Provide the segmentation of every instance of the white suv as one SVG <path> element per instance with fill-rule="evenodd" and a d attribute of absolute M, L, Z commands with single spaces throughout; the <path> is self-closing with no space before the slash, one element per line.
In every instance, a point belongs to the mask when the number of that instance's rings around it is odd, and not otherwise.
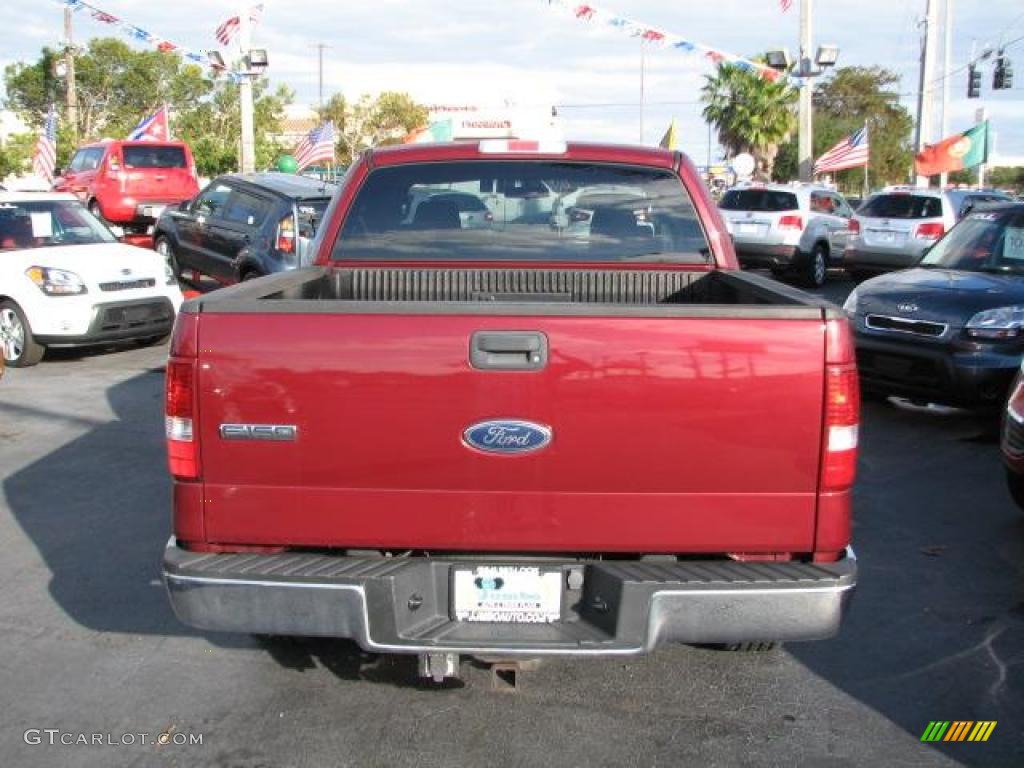
<path fill-rule="evenodd" d="M 805 285 L 816 287 L 824 283 L 828 266 L 838 264 L 846 247 L 852 210 L 842 195 L 826 187 L 807 184 L 764 184 L 755 182 L 734 187 L 726 191 L 718 205 L 731 235 L 741 266 L 769 267 L 775 275 L 793 274 Z"/>
<path fill-rule="evenodd" d="M 881 272 L 905 268 L 916 264 L 926 250 L 945 234 L 957 222 L 957 209 L 949 195 L 941 190 L 902 186 L 886 188 L 868 198 L 856 212 L 848 245 L 843 257 L 843 263 L 848 273 L 857 280 Z"/>
<path fill-rule="evenodd" d="M 0 350 L 7 365 L 26 368 L 39 362 L 48 346 L 80 346 L 127 340 L 155 343 L 169 335 L 183 296 L 163 257 L 153 251 L 123 244 L 71 194 L 0 192 Z"/>

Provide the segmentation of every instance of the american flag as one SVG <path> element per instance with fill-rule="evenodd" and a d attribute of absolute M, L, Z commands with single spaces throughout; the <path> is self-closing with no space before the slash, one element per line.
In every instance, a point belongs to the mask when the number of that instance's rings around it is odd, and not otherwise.
<path fill-rule="evenodd" d="M 333 162 L 335 158 L 335 133 L 333 122 L 329 121 L 310 131 L 294 150 L 293 155 L 296 161 L 299 171 L 315 163 L 324 161 Z"/>
<path fill-rule="evenodd" d="M 867 125 L 848 137 L 843 139 L 819 158 L 812 169 L 814 174 L 827 173 L 867 165 L 869 161 L 869 142 Z"/>
<path fill-rule="evenodd" d="M 228 19 L 218 26 L 215 33 L 217 41 L 224 47 L 228 46 L 234 38 L 238 34 L 240 26 L 240 16 L 233 16 Z M 251 8 L 249 14 L 250 22 L 254 24 L 258 23 L 264 5 L 260 4 Z"/>
<path fill-rule="evenodd" d="M 34 173 L 50 182 L 53 181 L 56 158 L 57 115 L 54 105 L 51 104 L 45 119 L 43 130 L 39 136 L 33 152 L 32 165 Z"/>

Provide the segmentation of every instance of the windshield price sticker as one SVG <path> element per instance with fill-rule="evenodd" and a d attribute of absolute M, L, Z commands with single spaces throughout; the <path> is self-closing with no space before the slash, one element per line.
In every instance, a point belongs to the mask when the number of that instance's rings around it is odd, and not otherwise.
<path fill-rule="evenodd" d="M 1024 261 L 1024 228 L 1010 227 L 1006 227 L 1004 237 L 1004 249 L 1003 258 L 1011 260 L 1017 260 Z"/>
<path fill-rule="evenodd" d="M 43 212 L 30 212 L 32 231 L 33 229 L 33 237 L 38 238 L 51 238 L 53 235 L 52 216 L 48 210 Z"/>

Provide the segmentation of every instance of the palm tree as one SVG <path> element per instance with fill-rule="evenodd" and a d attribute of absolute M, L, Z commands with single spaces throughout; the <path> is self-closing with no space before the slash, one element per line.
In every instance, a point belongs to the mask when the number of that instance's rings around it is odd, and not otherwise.
<path fill-rule="evenodd" d="M 702 115 L 717 129 L 719 141 L 726 150 L 726 160 L 742 152 L 749 152 L 755 159 L 755 178 L 769 180 L 780 144 L 786 142 L 796 125 L 795 104 L 799 93 L 783 80 L 772 82 L 763 79 L 757 71 L 727 63 L 721 63 L 715 75 L 706 76 L 707 81 L 702 90 L 702 98 L 705 104 Z"/>

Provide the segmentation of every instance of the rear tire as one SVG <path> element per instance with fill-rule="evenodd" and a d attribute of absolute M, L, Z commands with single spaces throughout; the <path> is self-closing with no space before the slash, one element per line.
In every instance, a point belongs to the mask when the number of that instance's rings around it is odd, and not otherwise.
<path fill-rule="evenodd" d="M 754 642 L 732 643 L 709 644 L 704 647 L 721 651 L 732 652 L 758 653 L 771 651 L 778 647 L 779 643 L 772 641 L 756 641 Z"/>
<path fill-rule="evenodd" d="M 164 235 L 158 235 L 154 244 L 154 250 L 163 256 L 170 269 L 177 280 L 182 280 L 181 268 L 169 238 Z"/>
<path fill-rule="evenodd" d="M 101 222 L 105 225 L 110 226 L 110 222 L 106 220 L 102 214 L 98 201 L 94 199 L 88 203 L 88 210 Z"/>
<path fill-rule="evenodd" d="M 45 353 L 46 347 L 36 343 L 28 322 L 19 306 L 11 300 L 5 300 L 0 303 L 0 350 L 7 365 L 13 368 L 21 368 L 33 366 L 40 362 Z"/>
<path fill-rule="evenodd" d="M 824 283 L 827 275 L 828 259 L 828 255 L 827 250 L 823 244 L 819 243 L 813 247 L 800 279 L 806 287 L 815 288 L 821 287 Z"/>
<path fill-rule="evenodd" d="M 1007 487 L 1010 494 L 1014 501 L 1020 509 L 1024 510 L 1024 475 L 1018 474 L 1006 468 L 1006 477 Z"/>

